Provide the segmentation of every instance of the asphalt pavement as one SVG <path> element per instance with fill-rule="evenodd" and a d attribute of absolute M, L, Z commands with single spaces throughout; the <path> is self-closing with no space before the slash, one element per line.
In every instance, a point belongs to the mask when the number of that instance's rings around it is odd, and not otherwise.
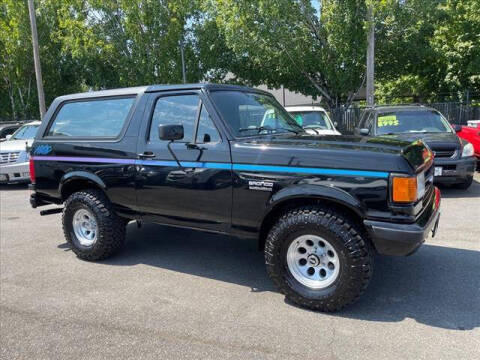
<path fill-rule="evenodd" d="M 437 236 L 429 239 L 421 249 L 410 257 L 378 257 L 373 279 L 368 290 L 357 303 L 338 313 L 326 314 L 306 310 L 290 304 L 275 290 L 264 269 L 263 256 L 252 242 L 149 224 L 137 230 L 134 223 L 129 224 L 126 247 L 122 252 L 109 260 L 94 263 L 78 260 L 63 239 L 60 214 L 42 217 L 28 205 L 29 192 L 25 186 L 4 186 L 0 188 L 0 359 L 98 359 L 102 358 L 131 359 L 409 359 L 480 359 L 480 177 L 477 173 L 474 183 L 468 191 L 441 188 L 443 197 L 441 220 Z"/>

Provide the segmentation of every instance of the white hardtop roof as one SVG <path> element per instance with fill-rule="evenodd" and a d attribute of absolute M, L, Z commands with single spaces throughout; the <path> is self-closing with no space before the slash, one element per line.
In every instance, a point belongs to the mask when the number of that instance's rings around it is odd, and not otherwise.
<path fill-rule="evenodd" d="M 29 122 L 24 124 L 22 124 L 22 126 L 29 125 L 34 125 L 36 126 L 41 125 L 41 121 L 36 120 L 36 121 Z"/>
<path fill-rule="evenodd" d="M 285 106 L 285 109 L 290 112 L 294 112 L 313 111 L 326 112 L 326 111 L 323 107 L 316 105 L 304 105 L 300 106 Z"/>

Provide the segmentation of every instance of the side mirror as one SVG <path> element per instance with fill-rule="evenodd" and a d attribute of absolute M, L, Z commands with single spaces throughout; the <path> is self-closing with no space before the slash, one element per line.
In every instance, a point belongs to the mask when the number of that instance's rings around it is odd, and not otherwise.
<path fill-rule="evenodd" d="M 338 122 L 336 120 L 334 123 L 335 128 L 336 127 L 338 126 Z"/>
<path fill-rule="evenodd" d="M 8 135 L 6 135 L 5 139 L 8 140 L 13 136 L 10 134 Z"/>
<path fill-rule="evenodd" d="M 455 131 L 456 133 L 457 131 L 457 133 L 462 131 L 462 126 L 457 124 L 453 124 L 452 126 Z"/>
<path fill-rule="evenodd" d="M 361 135 L 365 135 L 363 136 L 369 135 L 370 132 L 369 129 L 365 128 L 361 128 L 359 132 L 360 134 Z"/>
<path fill-rule="evenodd" d="M 211 142 L 211 138 L 209 134 L 206 133 L 204 134 L 203 143 L 207 143 Z"/>
<path fill-rule="evenodd" d="M 158 135 L 160 139 L 160 140 L 171 141 L 180 140 L 184 138 L 184 130 L 183 125 L 159 125 L 158 128 Z"/>

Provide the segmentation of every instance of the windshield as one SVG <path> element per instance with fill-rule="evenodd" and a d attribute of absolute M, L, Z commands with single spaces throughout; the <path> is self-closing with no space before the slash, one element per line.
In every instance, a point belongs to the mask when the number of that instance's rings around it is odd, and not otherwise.
<path fill-rule="evenodd" d="M 21 126 L 15 133 L 14 132 L 10 140 L 18 140 L 31 139 L 35 137 L 39 125 L 25 125 Z"/>
<path fill-rule="evenodd" d="M 212 91 L 211 96 L 224 120 L 233 131 L 236 137 L 242 137 L 251 136 L 259 134 L 282 133 L 292 132 L 297 133 L 304 131 L 278 102 L 271 96 L 252 92 L 232 91 Z"/>
<path fill-rule="evenodd" d="M 433 111 L 415 111 L 407 110 L 405 111 L 398 111 L 378 114 L 377 119 L 377 133 L 380 135 L 385 134 L 408 133 L 424 133 L 452 132 L 452 131 L 447 121 L 440 113 Z"/>
<path fill-rule="evenodd" d="M 313 128 L 325 130 L 333 130 L 333 126 L 326 113 L 322 111 L 295 111 L 290 113 L 294 118 L 298 124 L 304 128 Z"/>

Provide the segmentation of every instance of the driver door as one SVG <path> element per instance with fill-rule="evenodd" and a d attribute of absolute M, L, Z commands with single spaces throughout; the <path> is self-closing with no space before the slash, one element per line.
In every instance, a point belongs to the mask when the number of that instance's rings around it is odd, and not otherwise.
<path fill-rule="evenodd" d="M 144 124 L 137 147 L 139 154 L 136 185 L 137 202 L 145 220 L 180 226 L 198 228 L 219 232 L 229 232 L 231 218 L 232 196 L 232 176 L 229 144 L 219 131 L 211 115 L 213 111 L 200 91 L 178 91 L 180 92 L 152 93 L 149 101 L 151 112 L 148 120 Z M 167 148 L 168 142 L 160 140 L 158 136 L 158 128 L 159 124 L 176 124 L 184 126 L 184 138 L 171 144 L 171 149 L 180 162 L 180 166 Z"/>

